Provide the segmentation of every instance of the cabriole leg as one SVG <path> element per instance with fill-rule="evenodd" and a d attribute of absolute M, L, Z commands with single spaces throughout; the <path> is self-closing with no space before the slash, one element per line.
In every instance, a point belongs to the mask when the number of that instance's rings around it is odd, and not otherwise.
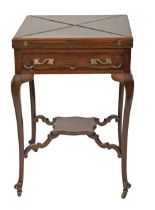
<path fill-rule="evenodd" d="M 125 90 L 125 100 L 124 111 L 122 127 L 120 140 L 122 156 L 121 162 L 122 164 L 122 173 L 123 189 L 122 198 L 125 198 L 128 192 L 128 190 L 131 186 L 129 182 L 128 183 L 127 172 L 127 145 L 128 131 L 130 112 L 132 102 L 134 87 L 134 81 L 132 75 L 133 74 L 127 73 L 125 74 L 114 74 L 112 75 L 112 79 L 121 83 L 123 86 Z"/>
<path fill-rule="evenodd" d="M 12 94 L 14 105 L 16 117 L 18 134 L 19 150 L 19 178 L 17 183 L 15 186 L 15 188 L 17 191 L 18 196 L 21 196 L 22 192 L 23 181 L 24 169 L 24 139 L 23 124 L 22 111 L 21 102 L 21 98 L 20 91 L 22 83 L 29 81 L 33 79 L 33 76 L 31 75 L 18 75 L 18 74 L 13 77 L 11 85 Z"/>

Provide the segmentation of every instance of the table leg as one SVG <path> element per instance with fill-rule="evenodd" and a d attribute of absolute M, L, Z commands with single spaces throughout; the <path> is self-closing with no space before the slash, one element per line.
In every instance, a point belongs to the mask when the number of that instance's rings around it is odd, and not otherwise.
<path fill-rule="evenodd" d="M 134 86 L 134 81 L 132 75 L 129 73 L 125 73 L 127 74 L 114 74 L 112 75 L 112 79 L 119 82 L 124 86 L 126 94 L 125 99 L 124 112 L 122 128 L 121 135 L 121 144 L 122 160 L 121 158 L 122 166 L 122 173 L 123 189 L 122 198 L 125 198 L 128 192 L 128 190 L 131 186 L 129 182 L 128 183 L 127 172 L 127 145 L 128 131 L 130 112 L 132 102 Z"/>
<path fill-rule="evenodd" d="M 16 115 L 17 127 L 18 132 L 19 150 L 19 178 L 17 183 L 15 186 L 15 188 L 17 191 L 18 196 L 21 196 L 22 192 L 23 181 L 24 169 L 24 140 L 23 123 L 22 112 L 21 101 L 20 90 L 22 83 L 27 82 L 33 79 L 33 75 L 23 75 L 17 74 L 13 77 L 11 85 L 12 94 L 14 105 Z"/>
<path fill-rule="evenodd" d="M 36 109 L 35 94 L 35 89 L 34 78 L 33 80 L 29 82 L 30 95 L 31 111 L 31 140 L 28 142 L 31 144 L 35 144 L 36 138 L 36 123 L 35 119 L 36 115 Z"/>
<path fill-rule="evenodd" d="M 118 132 L 119 146 L 121 149 L 121 138 L 122 124 L 122 115 L 123 101 L 124 91 L 124 87 L 120 82 L 119 87 L 119 94 L 118 109 Z"/>

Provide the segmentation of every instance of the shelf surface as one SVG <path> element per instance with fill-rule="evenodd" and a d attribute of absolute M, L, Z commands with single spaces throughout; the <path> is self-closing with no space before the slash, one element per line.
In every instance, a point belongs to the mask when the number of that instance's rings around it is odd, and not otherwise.
<path fill-rule="evenodd" d="M 54 131 L 57 132 L 63 132 L 75 134 L 89 133 L 95 132 L 94 131 L 96 127 L 95 118 L 93 117 L 89 118 L 77 117 L 56 117 L 54 120 L 53 125 Z"/>

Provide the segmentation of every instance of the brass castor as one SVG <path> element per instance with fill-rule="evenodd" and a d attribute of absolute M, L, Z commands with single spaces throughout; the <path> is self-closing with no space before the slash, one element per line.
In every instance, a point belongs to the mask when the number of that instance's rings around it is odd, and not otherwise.
<path fill-rule="evenodd" d="M 128 191 L 128 190 L 131 186 L 131 184 L 127 182 L 124 182 L 123 186 L 124 186 L 122 195 L 121 196 L 122 199 L 125 199 L 127 195 Z"/>
<path fill-rule="evenodd" d="M 13 187 L 17 190 L 17 195 L 20 197 L 22 193 L 22 184 L 23 183 L 19 182 Z"/>

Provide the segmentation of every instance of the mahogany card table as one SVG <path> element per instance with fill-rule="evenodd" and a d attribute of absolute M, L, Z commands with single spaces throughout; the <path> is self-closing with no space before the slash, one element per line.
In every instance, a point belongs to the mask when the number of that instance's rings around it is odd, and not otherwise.
<path fill-rule="evenodd" d="M 133 45 L 133 40 L 127 15 L 116 15 L 68 16 L 39 16 L 27 16 L 25 20 L 14 37 L 12 43 L 15 54 L 15 74 L 12 80 L 12 93 L 16 116 L 18 133 L 19 151 L 19 178 L 15 188 L 19 197 L 22 193 L 24 169 L 24 158 L 28 158 L 28 154 L 31 150 L 36 151 L 40 148 L 46 147 L 52 140 L 60 135 L 86 135 L 97 143 L 101 148 L 113 149 L 121 160 L 123 189 L 122 198 L 125 198 L 131 185 L 128 181 L 127 174 L 127 143 L 129 119 L 134 87 L 134 83 L 130 68 L 131 49 Z M 50 120 L 42 115 L 36 115 L 35 91 L 34 82 L 34 74 L 110 74 L 113 80 L 118 82 L 119 86 L 118 109 L 118 113 L 110 116 L 101 121 L 96 117 L 56 117 Z M 21 84 L 29 82 L 31 109 L 31 118 L 32 136 L 27 147 L 24 146 L 23 120 L 22 113 L 21 98 L 20 94 Z M 95 131 L 97 126 L 103 126 L 110 122 L 113 118 L 118 125 L 118 145 L 108 143 L 108 142 L 103 143 Z M 51 131 L 48 135 L 46 140 L 42 143 L 36 143 L 36 124 L 39 119 L 48 125 L 52 127 Z"/>

